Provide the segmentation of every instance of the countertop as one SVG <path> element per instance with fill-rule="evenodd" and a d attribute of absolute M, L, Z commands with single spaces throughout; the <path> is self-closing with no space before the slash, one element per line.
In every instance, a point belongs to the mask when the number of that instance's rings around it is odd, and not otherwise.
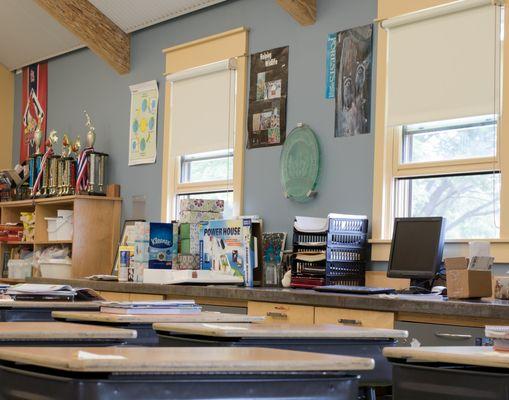
<path fill-rule="evenodd" d="M 248 288 L 235 286 L 217 285 L 208 286 L 186 285 L 166 285 L 135 283 L 123 283 L 107 281 L 95 281 L 82 279 L 60 280 L 55 279 L 33 278 L 28 281 L 35 283 L 61 283 L 69 284 L 75 287 L 87 287 L 101 291 L 153 294 L 173 296 L 185 296 L 195 298 L 212 298 L 236 301 L 252 301 L 282 303 L 314 306 L 398 312 L 430 314 L 460 317 L 477 318 L 509 319 L 509 301 L 488 299 L 482 300 L 446 300 L 442 301 L 419 299 L 400 298 L 383 295 L 360 295 L 325 293 L 302 289 L 262 288 Z"/>

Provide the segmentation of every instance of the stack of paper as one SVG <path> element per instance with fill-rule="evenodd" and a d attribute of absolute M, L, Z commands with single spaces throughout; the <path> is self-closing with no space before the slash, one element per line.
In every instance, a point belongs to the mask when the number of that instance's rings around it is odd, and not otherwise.
<path fill-rule="evenodd" d="M 6 294 L 17 300 L 70 300 L 74 298 L 77 292 L 72 286 L 68 285 L 35 284 L 18 284 L 7 288 Z"/>
<path fill-rule="evenodd" d="M 201 306 L 197 305 L 194 300 L 169 300 L 167 301 L 149 301 L 127 302 L 112 302 L 102 303 L 104 304 L 101 308 L 101 312 L 105 313 L 120 314 L 199 314 L 201 311 Z"/>
<path fill-rule="evenodd" d="M 493 339 L 494 343 L 494 349 L 498 351 L 509 351 L 509 326 L 485 326 L 485 337 Z"/>

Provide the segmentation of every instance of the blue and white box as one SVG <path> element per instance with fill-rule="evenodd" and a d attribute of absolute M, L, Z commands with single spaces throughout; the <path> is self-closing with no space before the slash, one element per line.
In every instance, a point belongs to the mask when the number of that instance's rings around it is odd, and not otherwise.
<path fill-rule="evenodd" d="M 154 223 L 150 222 L 150 235 L 148 252 L 149 258 L 148 265 L 150 269 L 171 269 L 174 261 L 176 260 L 178 248 L 178 229 L 177 224 L 167 223 Z"/>

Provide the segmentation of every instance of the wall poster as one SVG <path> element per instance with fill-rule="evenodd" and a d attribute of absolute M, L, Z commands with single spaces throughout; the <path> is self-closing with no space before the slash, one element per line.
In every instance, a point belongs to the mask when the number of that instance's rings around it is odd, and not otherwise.
<path fill-rule="evenodd" d="M 284 143 L 286 135 L 286 108 L 288 77 L 288 62 L 289 48 L 287 46 L 261 52 L 251 55 L 250 89 L 249 100 L 248 127 L 248 148 L 254 148 L 280 145 Z"/>
<path fill-rule="evenodd" d="M 158 90 L 157 81 L 154 80 L 130 86 L 131 96 L 130 124 L 129 145 L 129 166 L 143 164 L 155 163 L 156 159 L 157 148 L 156 145 L 157 139 L 156 135 L 157 129 Z"/>
<path fill-rule="evenodd" d="M 47 113 L 47 89 L 48 81 L 47 70 L 48 66 L 46 61 L 42 63 L 34 64 L 23 68 L 22 77 L 22 119 L 21 123 L 20 162 L 26 161 L 31 156 L 37 153 L 44 153 L 45 143 Z M 41 134 L 41 144 L 39 149 L 36 149 L 36 145 L 34 139 L 34 133 L 39 130 Z"/>
<path fill-rule="evenodd" d="M 335 60 L 336 64 L 335 78 L 336 84 L 335 97 L 336 101 L 335 114 L 335 137 L 351 136 L 370 133 L 371 127 L 371 92 L 372 70 L 372 39 L 373 25 L 367 25 L 360 27 L 354 28 L 337 33 L 336 54 Z"/>

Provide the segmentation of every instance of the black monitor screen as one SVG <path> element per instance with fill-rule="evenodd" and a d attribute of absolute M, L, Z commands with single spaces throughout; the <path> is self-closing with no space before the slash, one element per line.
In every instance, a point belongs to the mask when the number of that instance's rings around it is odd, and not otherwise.
<path fill-rule="evenodd" d="M 444 239 L 443 234 L 444 220 L 440 217 L 432 217 L 428 218 L 396 218 L 395 220 L 388 274 L 389 277 L 398 277 L 414 279 L 432 279 L 438 270 L 442 260 L 443 246 Z"/>

